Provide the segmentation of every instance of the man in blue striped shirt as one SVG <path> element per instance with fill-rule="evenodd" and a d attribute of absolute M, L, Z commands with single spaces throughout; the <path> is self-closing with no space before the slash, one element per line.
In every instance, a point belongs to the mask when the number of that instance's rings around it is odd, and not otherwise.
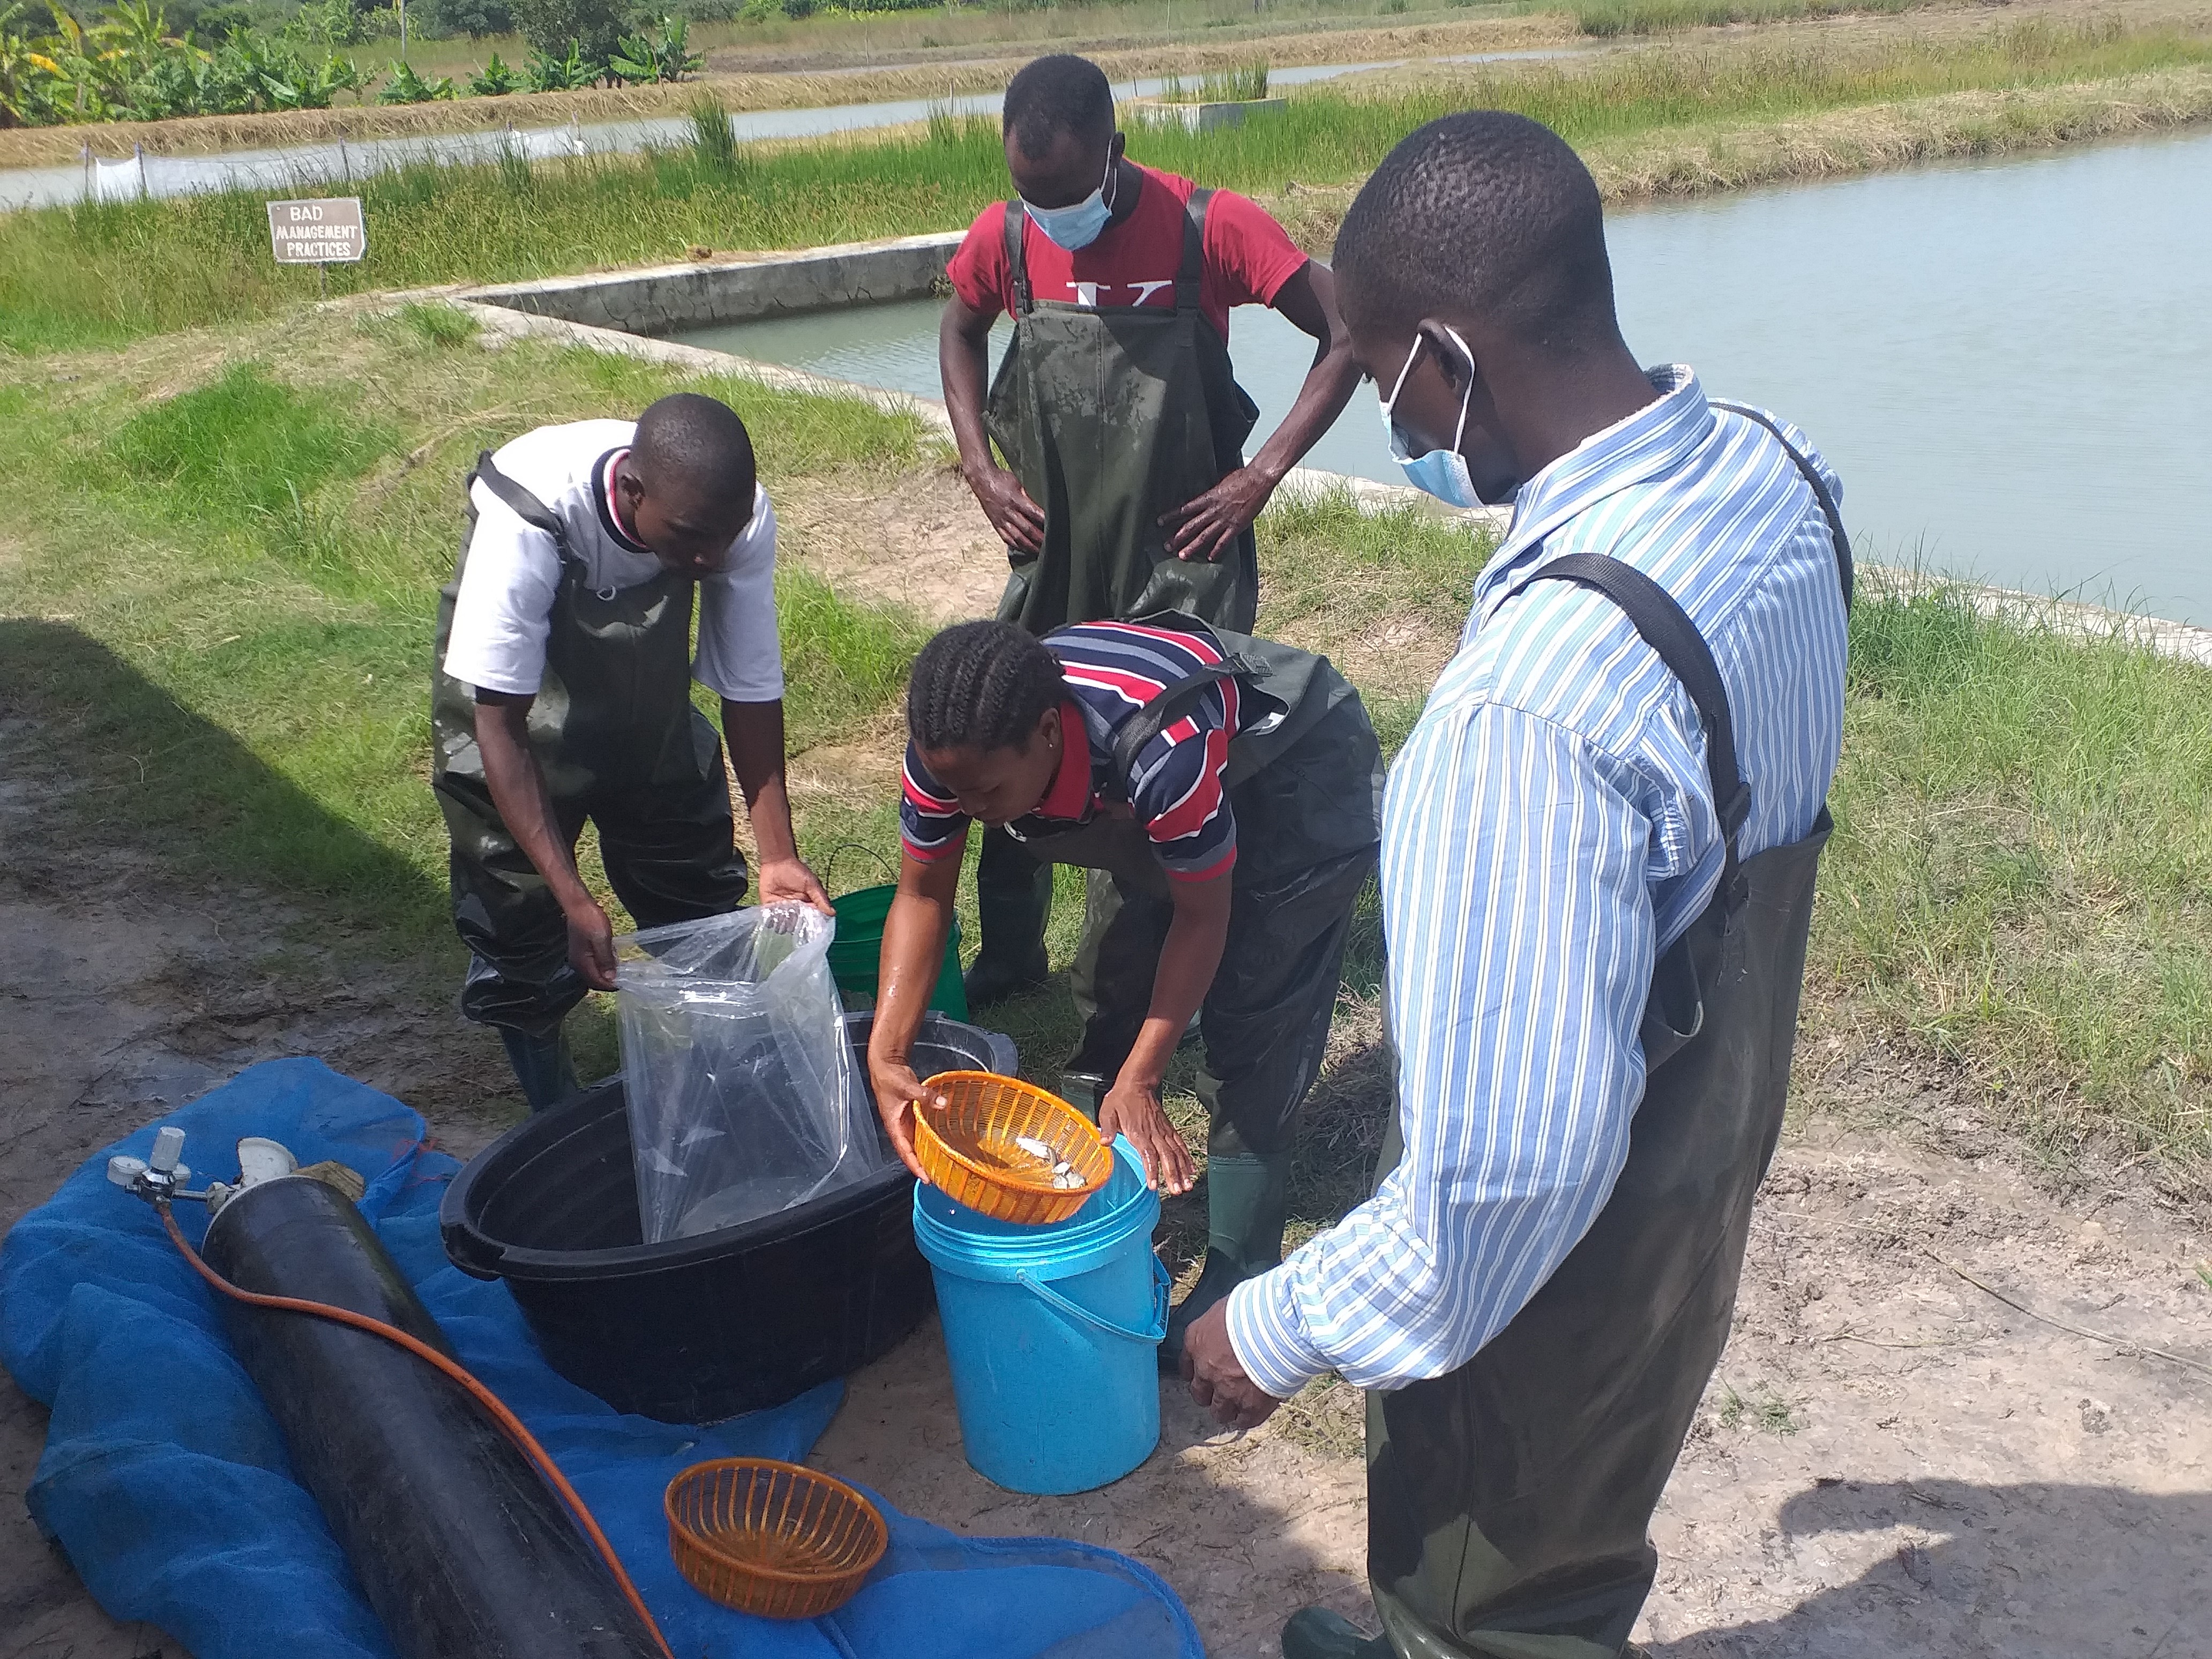
<path fill-rule="evenodd" d="M 1190 1329 L 1185 1367 L 1195 1395 L 1230 1423 L 1251 1424 L 1310 1379 L 1332 1369 L 1370 1394 L 1370 1573 L 1383 1636 L 1310 1608 L 1285 1629 L 1286 1659 L 1357 1655 L 1595 1659 L 1621 1652 L 1656 1567 L 1647 1525 L 1726 1336 L 1753 1197 L 1780 1127 L 1826 794 L 1840 744 L 1848 563 L 1830 475 L 1796 432 L 1711 402 L 1687 368 L 1640 369 L 1618 331 L 1595 185 L 1557 136 L 1519 117 L 1476 112 L 1435 122 L 1402 143 L 1361 191 L 1339 236 L 1336 271 L 1357 358 L 1378 384 L 1408 476 L 1451 501 L 1514 501 L 1512 529 L 1477 586 L 1468 629 L 1388 781 L 1382 872 L 1400 1109 L 1374 1197 Z"/>

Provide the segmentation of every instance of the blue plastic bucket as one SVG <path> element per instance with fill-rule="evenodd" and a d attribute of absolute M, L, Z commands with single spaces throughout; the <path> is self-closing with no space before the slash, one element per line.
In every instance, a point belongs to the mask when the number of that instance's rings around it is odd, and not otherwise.
<path fill-rule="evenodd" d="M 1139 1156 L 1124 1138 L 1109 1182 L 1068 1220 L 1042 1228 L 986 1218 L 926 1184 L 915 1188 L 914 1231 L 917 1247 L 932 1264 L 966 1457 L 975 1471 L 1005 1489 L 1029 1494 L 1068 1494 L 1102 1486 L 1137 1468 L 1157 1445 L 1160 1425 L 1157 1350 L 1165 1334 L 1170 1279 L 1150 1245 L 1161 1206 L 1158 1194 L 1146 1188 Z"/>

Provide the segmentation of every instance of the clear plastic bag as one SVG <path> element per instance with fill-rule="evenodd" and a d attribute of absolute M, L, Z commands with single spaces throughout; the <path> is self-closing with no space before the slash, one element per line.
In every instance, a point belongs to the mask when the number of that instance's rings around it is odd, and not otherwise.
<path fill-rule="evenodd" d="M 618 1026 L 644 1243 L 659 1243 L 727 1227 L 808 1201 L 883 1167 L 886 1159 L 862 1082 L 843 1032 L 842 1006 L 827 959 L 836 921 L 799 903 L 781 903 L 638 933 L 617 940 Z"/>

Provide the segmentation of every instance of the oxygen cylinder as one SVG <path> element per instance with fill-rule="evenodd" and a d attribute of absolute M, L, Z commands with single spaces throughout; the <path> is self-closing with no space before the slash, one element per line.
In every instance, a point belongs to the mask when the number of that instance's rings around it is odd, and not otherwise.
<path fill-rule="evenodd" d="M 659 1649 L 555 1495 L 524 1456 L 453 1381 L 383 1338 L 304 1314 L 259 1309 L 221 1297 L 231 1342 L 282 1431 L 297 1477 L 313 1495 L 401 1659 L 659 1659 Z M 246 1186 L 216 1211 L 204 1239 L 204 1258 L 240 1289 L 333 1304 L 386 1322 L 450 1355 L 453 1350 L 355 1205 L 319 1179 L 290 1176 Z"/>

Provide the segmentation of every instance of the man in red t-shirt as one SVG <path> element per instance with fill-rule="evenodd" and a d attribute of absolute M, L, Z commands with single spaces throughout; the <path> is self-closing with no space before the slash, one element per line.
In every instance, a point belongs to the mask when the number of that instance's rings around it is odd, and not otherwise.
<path fill-rule="evenodd" d="M 1066 625 L 1173 609 L 1241 633 L 1255 626 L 1258 578 L 1251 526 L 1279 482 L 1341 412 L 1357 381 L 1328 268 L 1310 259 L 1256 204 L 1129 161 L 1104 73 L 1084 58 L 1058 54 L 1032 61 L 1008 85 L 1003 113 L 1004 151 L 1019 201 L 989 207 L 975 220 L 947 270 L 953 293 L 940 324 L 940 372 L 964 475 L 1008 551 L 1012 574 L 998 614 L 1038 635 Z M 1050 878 L 1002 836 L 986 836 L 977 886 L 983 945 L 969 981 L 970 1006 L 983 1006 L 1042 977 Z M 1248 462 L 1242 450 L 1257 411 L 1232 377 L 1226 348 L 1230 310 L 1249 302 L 1271 305 L 1317 342 L 1312 367 L 1289 414 Z M 987 338 L 1001 312 L 1013 314 L 1016 336 L 986 400 Z M 1094 894 L 1092 927 L 1104 924 Z"/>

